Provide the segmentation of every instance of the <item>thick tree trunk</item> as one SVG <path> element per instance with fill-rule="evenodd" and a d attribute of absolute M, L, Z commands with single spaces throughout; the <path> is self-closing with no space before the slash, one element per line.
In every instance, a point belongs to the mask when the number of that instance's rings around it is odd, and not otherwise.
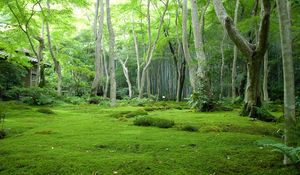
<path fill-rule="evenodd" d="M 216 14 L 230 38 L 235 44 L 240 51 L 248 58 L 247 61 L 247 84 L 245 98 L 244 100 L 245 104 L 241 114 L 267 121 L 272 121 L 276 120 L 268 114 L 261 114 L 258 110 L 261 106 L 260 79 L 260 69 L 267 46 L 268 37 L 270 22 L 270 0 L 262 0 L 262 13 L 261 17 L 260 26 L 257 36 L 257 40 L 255 44 L 250 44 L 240 33 L 234 24 L 232 20 L 227 14 L 221 0 L 214 0 L 214 5 Z"/>
<path fill-rule="evenodd" d="M 95 46 L 95 76 L 92 85 L 92 95 L 96 96 L 98 92 L 100 86 L 100 82 L 102 75 L 103 69 L 101 69 L 102 51 L 102 40 L 103 32 L 104 14 L 104 7 L 103 0 L 96 0 L 95 9 L 94 28 Z M 98 11 L 100 6 L 100 16 Z M 99 29 L 98 26 L 98 21 L 99 23 Z"/>
<path fill-rule="evenodd" d="M 242 115 L 251 117 L 256 118 L 257 114 L 257 108 L 260 108 L 262 104 L 260 82 L 260 78 L 261 70 L 260 68 L 263 60 L 263 56 L 260 56 L 256 55 L 258 56 L 248 58 L 247 69 L 247 82 L 244 103 L 244 108 L 242 112 Z"/>
<path fill-rule="evenodd" d="M 46 19 L 46 27 L 47 33 L 48 43 L 50 54 L 54 63 L 55 69 L 55 71 L 57 75 L 58 80 L 57 81 L 57 95 L 60 96 L 62 95 L 62 79 L 61 66 L 54 53 L 52 44 L 51 39 L 51 35 L 50 30 L 49 23 Z M 50 0 L 47 0 L 47 6 L 50 11 Z M 49 16 L 51 15 L 49 14 L 48 14 Z"/>
<path fill-rule="evenodd" d="M 237 62 L 238 50 L 236 46 L 234 46 L 234 56 L 232 66 L 232 73 L 231 78 L 232 78 L 231 82 L 231 86 L 232 98 L 235 98 L 236 96 L 236 82 L 237 72 L 236 68 Z M 239 5 L 239 3 L 240 5 L 239 0 L 236 0 L 236 3 L 234 17 L 234 25 L 237 25 L 238 15 Z"/>
<path fill-rule="evenodd" d="M 44 24 L 43 22 L 42 27 L 41 36 L 37 37 L 36 38 L 36 39 L 39 43 L 38 50 L 38 54 L 37 52 L 38 56 L 37 58 L 38 62 L 37 65 L 36 82 L 36 86 L 43 87 L 45 82 L 44 83 L 44 79 L 45 78 L 40 75 L 43 75 L 44 76 L 44 72 L 43 71 L 45 70 L 41 70 L 45 67 L 42 65 L 43 57 L 43 52 L 45 48 L 44 37 Z"/>
<path fill-rule="evenodd" d="M 287 1 L 281 0 L 277 0 L 278 11 L 281 41 L 282 56 L 283 66 L 284 88 L 284 105 L 285 127 L 285 144 L 289 146 L 295 146 L 297 141 L 293 138 L 295 134 L 294 126 L 296 122 L 295 111 L 295 94 L 294 73 L 294 69 L 292 53 L 291 27 L 290 14 L 289 16 L 290 10 L 290 5 L 288 0 Z M 290 162 L 286 155 L 284 159 L 284 164 L 289 164 Z"/>
<path fill-rule="evenodd" d="M 207 79 L 208 77 L 206 71 L 207 67 L 207 63 L 206 56 L 204 50 L 203 34 L 204 26 L 204 19 L 205 13 L 207 9 L 210 2 L 210 0 L 208 0 L 206 6 L 202 8 L 201 13 L 200 20 L 199 22 L 198 12 L 198 8 L 196 0 L 190 0 L 191 4 L 192 18 L 192 23 L 194 38 L 194 42 L 197 60 L 197 75 L 196 75 L 198 82 L 199 80 L 202 81 L 198 83 L 201 83 L 207 90 L 208 88 L 208 84 L 205 84 L 209 82 Z"/>
<path fill-rule="evenodd" d="M 263 81 L 263 96 L 264 102 L 268 102 L 269 101 L 268 90 L 268 76 L 269 72 L 268 65 L 268 52 L 267 50 L 264 56 L 264 66 Z"/>
<path fill-rule="evenodd" d="M 106 7 L 107 19 L 107 23 L 109 34 L 109 63 L 110 81 L 110 94 L 111 106 L 115 106 L 116 104 L 116 87 L 115 70 L 115 63 L 114 59 L 115 55 L 114 51 L 115 43 L 115 36 L 112 25 L 111 21 L 110 8 L 110 0 L 106 0 Z"/>
<path fill-rule="evenodd" d="M 190 82 L 191 86 L 194 92 L 196 89 L 196 79 L 197 65 L 196 67 L 193 63 L 192 65 L 193 60 L 192 59 L 189 51 L 188 40 L 187 24 L 188 18 L 187 0 L 183 0 L 182 9 L 182 41 L 183 47 L 184 57 L 188 65 L 189 74 Z"/>

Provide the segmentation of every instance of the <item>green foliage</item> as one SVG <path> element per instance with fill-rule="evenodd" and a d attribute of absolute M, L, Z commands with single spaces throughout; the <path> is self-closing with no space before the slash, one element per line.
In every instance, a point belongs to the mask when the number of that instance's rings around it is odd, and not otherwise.
<path fill-rule="evenodd" d="M 39 108 L 41 109 L 37 109 L 36 111 L 41 113 L 48 114 L 55 114 L 55 112 L 48 108 Z"/>
<path fill-rule="evenodd" d="M 55 101 L 56 94 L 54 90 L 45 88 L 34 87 L 32 88 L 23 88 L 13 87 L 11 90 L 7 91 L 7 92 L 5 95 L 8 99 L 13 100 L 20 100 L 25 103 L 27 104 L 34 105 L 46 105 L 53 104 Z"/>
<path fill-rule="evenodd" d="M 23 78 L 25 77 L 26 71 L 24 68 L 16 64 L 11 63 L 5 60 L 2 60 L 0 56 L 0 95 L 1 97 L 5 92 L 6 91 L 15 86 L 21 86 L 23 83 Z"/>
<path fill-rule="evenodd" d="M 4 105 L 0 104 L 0 123 L 1 127 L 0 132 L 0 139 L 2 139 L 6 136 L 6 132 L 4 130 L 4 122 L 7 111 L 8 110 L 4 110 L 6 109 Z"/>
<path fill-rule="evenodd" d="M 137 110 L 135 111 L 122 111 L 115 113 L 109 116 L 116 118 L 131 118 L 139 116 L 144 116 L 149 114 L 146 111 L 142 110 Z"/>
<path fill-rule="evenodd" d="M 184 131 L 192 132 L 196 132 L 200 129 L 198 127 L 188 124 L 187 125 L 183 125 L 180 129 Z"/>
<path fill-rule="evenodd" d="M 154 126 L 161 128 L 170 128 L 174 126 L 175 124 L 175 122 L 171 120 L 165 119 L 160 119 L 156 118 L 154 122 Z"/>
<path fill-rule="evenodd" d="M 209 97 L 206 93 L 202 93 L 200 89 L 198 92 L 193 92 L 189 98 L 188 99 L 188 103 L 193 110 L 198 111 L 204 112 L 213 111 L 215 110 L 215 103 L 212 98 Z"/>
<path fill-rule="evenodd" d="M 287 156 L 291 162 L 292 163 L 295 165 L 299 166 L 300 164 L 300 147 L 291 147 L 284 144 L 275 142 L 276 141 L 268 140 L 261 140 L 263 141 L 258 141 L 257 144 L 268 147 L 271 147 L 275 149 L 273 150 L 281 153 Z"/>
<path fill-rule="evenodd" d="M 76 105 L 85 104 L 86 103 L 86 99 L 82 98 L 83 97 L 73 96 L 68 96 L 63 98 L 65 102 L 70 103 Z"/>
<path fill-rule="evenodd" d="M 94 97 L 90 97 L 88 100 L 88 103 L 91 104 L 99 104 L 103 102 L 107 102 L 109 99 L 99 96 L 92 96 Z"/>
<path fill-rule="evenodd" d="M 154 118 L 150 117 L 139 117 L 137 118 L 133 121 L 134 126 L 135 125 L 140 126 L 154 126 L 155 120 Z"/>
<path fill-rule="evenodd" d="M 171 120 L 165 119 L 156 118 L 150 117 L 139 117 L 137 118 L 133 121 L 134 125 L 141 126 L 153 126 L 161 128 L 170 128 L 174 126 L 175 124 L 175 122 Z"/>

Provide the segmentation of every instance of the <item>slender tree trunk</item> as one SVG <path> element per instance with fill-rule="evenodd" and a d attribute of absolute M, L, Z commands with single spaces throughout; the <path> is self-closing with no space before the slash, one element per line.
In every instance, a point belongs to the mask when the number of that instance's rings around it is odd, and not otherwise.
<path fill-rule="evenodd" d="M 224 85 L 224 73 L 225 61 L 224 48 L 224 44 L 226 37 L 226 31 L 224 31 L 223 38 L 220 46 L 221 50 L 221 54 L 222 58 L 221 63 L 222 61 L 221 65 L 220 74 L 220 94 L 219 98 L 222 99 L 224 95 L 223 93 Z"/>
<path fill-rule="evenodd" d="M 60 96 L 62 95 L 62 79 L 61 66 L 54 53 L 52 44 L 51 39 L 51 35 L 50 30 L 49 23 L 46 19 L 46 27 L 47 33 L 48 43 L 50 54 L 54 63 L 55 67 L 55 71 L 57 75 L 58 79 L 57 86 L 57 95 Z M 47 7 L 49 11 L 50 9 L 50 0 L 47 0 Z M 49 12 L 48 14 L 48 18 L 50 16 Z"/>
<path fill-rule="evenodd" d="M 102 51 L 102 39 L 103 33 L 104 13 L 104 7 L 103 0 L 96 0 L 95 7 L 95 15 L 93 28 L 94 32 L 95 42 L 95 76 L 92 85 L 92 95 L 96 96 L 98 92 L 100 86 L 100 82 L 103 70 L 102 68 L 101 70 Z M 99 7 L 100 9 L 100 16 L 99 13 Z M 98 25 L 99 22 L 99 27 Z"/>
<path fill-rule="evenodd" d="M 264 71 L 263 75 L 264 73 L 263 78 L 263 97 L 265 102 L 268 102 L 269 101 L 268 90 L 268 76 L 269 72 L 268 65 L 268 52 L 267 50 L 264 56 Z"/>
<path fill-rule="evenodd" d="M 124 76 L 125 76 L 128 87 L 129 94 L 128 94 L 130 99 L 131 97 L 132 99 L 132 87 L 131 82 L 129 76 L 128 69 L 126 65 L 129 57 L 128 58 L 128 54 L 127 57 L 125 61 L 123 61 L 120 59 L 118 59 L 121 64 L 123 71 Z"/>
<path fill-rule="evenodd" d="M 157 30 L 157 35 L 152 45 L 151 38 L 151 32 L 150 13 L 150 0 L 148 0 L 147 10 L 148 28 L 148 38 L 149 42 L 148 49 L 146 55 L 146 62 L 144 67 L 142 71 L 141 78 L 139 96 L 139 98 L 142 98 L 143 96 L 144 89 L 147 71 L 148 68 L 152 60 L 153 55 L 154 51 L 156 48 L 157 43 L 160 36 L 161 29 L 164 21 L 164 17 L 168 8 L 169 2 L 169 0 L 167 0 L 165 4 L 165 8 L 160 19 L 160 21 L 159 26 Z"/>
<path fill-rule="evenodd" d="M 115 43 L 115 36 L 111 21 L 110 8 L 110 0 L 106 0 L 106 4 L 107 22 L 109 34 L 109 63 L 110 81 L 110 92 L 111 106 L 115 106 L 116 104 L 116 87 L 115 70 L 115 63 L 114 59 L 115 55 L 114 51 Z"/>
<path fill-rule="evenodd" d="M 294 69 L 292 53 L 291 27 L 290 10 L 290 5 L 288 0 L 287 1 L 281 0 L 277 0 L 277 4 L 279 16 L 279 21 L 281 41 L 281 45 L 283 65 L 284 88 L 284 105 L 285 127 L 285 144 L 289 146 L 295 146 L 297 140 L 293 139 L 293 135 L 295 135 L 295 128 L 294 126 L 296 122 L 295 111 L 295 94 L 294 73 Z M 284 164 L 289 164 L 290 160 L 285 156 L 284 160 Z"/>
<path fill-rule="evenodd" d="M 139 53 L 138 42 L 137 37 L 135 32 L 134 23 L 134 15 L 132 15 L 132 30 L 134 42 L 135 49 L 136 55 L 137 72 L 137 76 L 136 80 L 137 86 L 138 91 L 140 91 L 140 62 Z"/>
<path fill-rule="evenodd" d="M 234 99 L 236 96 L 236 82 L 237 72 L 236 68 L 237 62 L 238 50 L 235 44 L 234 46 L 234 56 L 232 66 L 232 73 L 231 78 L 232 78 L 231 82 L 231 86 L 232 98 Z M 238 18 L 239 4 L 239 0 L 236 0 L 235 10 L 234 17 L 234 24 L 236 27 Z"/>
<path fill-rule="evenodd" d="M 104 70 L 106 78 L 105 83 L 104 94 L 102 95 L 106 98 L 108 97 L 108 93 L 109 81 L 110 80 L 108 70 L 108 66 L 106 56 L 104 49 L 103 50 L 103 58 Z"/>

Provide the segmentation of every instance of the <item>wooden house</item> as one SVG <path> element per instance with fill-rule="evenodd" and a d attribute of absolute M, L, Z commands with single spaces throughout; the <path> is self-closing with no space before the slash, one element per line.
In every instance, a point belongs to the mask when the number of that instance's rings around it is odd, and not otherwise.
<path fill-rule="evenodd" d="M 29 51 L 25 49 L 20 50 L 16 51 L 16 53 L 20 53 L 20 52 L 24 53 L 25 57 L 24 58 L 28 59 L 28 61 L 33 65 L 30 68 L 26 67 L 23 68 L 26 69 L 27 73 L 23 80 L 24 82 L 24 86 L 27 87 L 32 87 L 37 86 L 37 82 L 36 84 L 37 78 L 37 71 L 38 65 L 37 67 L 38 62 L 37 58 L 31 56 Z M 6 60 L 9 56 L 4 50 L 0 50 L 0 59 Z"/>

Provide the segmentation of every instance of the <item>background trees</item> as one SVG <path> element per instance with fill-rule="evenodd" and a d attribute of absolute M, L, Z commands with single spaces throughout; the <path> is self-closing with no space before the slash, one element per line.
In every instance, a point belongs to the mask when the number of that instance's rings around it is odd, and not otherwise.
<path fill-rule="evenodd" d="M 21 48 L 30 49 L 32 57 L 38 58 L 39 64 L 38 81 L 42 81 L 45 77 L 45 87 L 56 88 L 59 94 L 83 96 L 91 94 L 98 96 L 109 97 L 116 94 L 116 98 L 122 99 L 129 96 L 142 98 L 146 96 L 155 99 L 183 100 L 191 95 L 192 91 L 198 91 L 197 86 L 204 86 L 207 90 L 204 94 L 208 95 L 213 99 L 233 98 L 233 102 L 240 103 L 239 99 L 245 99 L 245 115 L 257 117 L 256 107 L 260 108 L 267 99 L 266 94 L 271 102 L 277 100 L 282 100 L 284 95 L 284 77 L 280 51 L 281 45 L 279 33 L 278 13 L 275 2 L 252 0 L 223 1 L 193 0 L 189 1 L 171 0 L 167 1 L 151 0 L 129 0 L 110 3 L 110 13 L 103 7 L 109 3 L 96 0 L 95 10 L 92 10 L 95 2 L 77 1 L 37 1 L 2 1 L 1 12 L 0 48 L 10 55 L 9 61 L 27 68 L 31 66 L 21 53 L 14 52 Z M 291 2 L 290 10 L 291 28 L 291 40 L 295 73 L 295 97 L 299 96 L 299 63 L 299 20 L 299 2 Z M 267 48 L 268 56 L 268 63 L 262 59 Z M 44 62 L 52 66 L 42 70 Z M 260 73 L 265 62 L 264 77 Z M 265 100 L 262 100 L 262 92 L 262 88 Z M 117 82 L 114 89 L 114 78 Z M 266 43 L 269 37 L 269 45 Z M 240 54 L 236 47 L 242 52 Z"/>

